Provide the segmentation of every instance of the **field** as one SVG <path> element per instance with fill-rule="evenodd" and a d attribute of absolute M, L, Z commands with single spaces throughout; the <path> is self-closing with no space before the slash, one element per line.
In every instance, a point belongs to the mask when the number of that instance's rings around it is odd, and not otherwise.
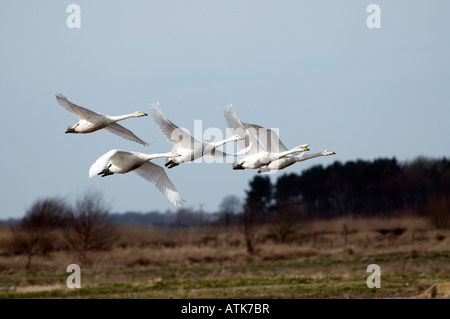
<path fill-rule="evenodd" d="M 33 257 L 29 269 L 25 270 L 26 256 L 12 254 L 7 250 L 10 231 L 5 225 L 0 230 L 0 298 L 128 298 L 188 299 L 285 298 L 446 298 L 450 296 L 450 230 L 435 230 L 426 219 L 417 217 L 360 219 L 346 218 L 306 222 L 296 225 L 283 243 L 279 237 L 280 230 L 270 225 L 257 228 L 254 255 L 248 254 L 244 242 L 244 236 L 239 226 L 173 229 L 133 226 L 121 226 L 119 238 L 112 249 L 107 251 L 90 251 L 85 262 L 81 263 L 75 253 L 64 249 Z M 69 274 L 66 269 L 69 264 L 78 264 L 81 269 L 81 289 L 69 289 L 65 283 Z M 368 288 L 366 281 L 371 274 L 366 268 L 372 264 L 378 265 L 381 271 L 380 288 Z"/>

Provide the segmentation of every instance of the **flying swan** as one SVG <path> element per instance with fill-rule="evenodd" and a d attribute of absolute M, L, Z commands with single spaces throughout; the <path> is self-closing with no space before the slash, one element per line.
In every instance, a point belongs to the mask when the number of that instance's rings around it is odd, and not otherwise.
<path fill-rule="evenodd" d="M 236 135 L 220 141 L 211 143 L 203 142 L 197 140 L 169 120 L 162 111 L 158 103 L 150 105 L 150 112 L 158 128 L 167 140 L 170 143 L 175 147 L 176 151 L 180 156 L 178 157 L 168 159 L 165 164 L 166 167 L 171 168 L 176 166 L 182 163 L 194 161 L 196 159 L 206 155 L 220 157 L 230 156 L 235 154 L 228 154 L 215 149 L 229 142 L 241 140 L 243 136 Z"/>
<path fill-rule="evenodd" d="M 328 156 L 336 154 L 335 152 L 328 150 L 323 150 L 323 151 L 316 153 L 305 155 L 302 154 L 298 155 L 289 155 L 273 162 L 272 162 L 268 165 L 261 167 L 258 171 L 258 173 L 265 173 L 270 171 L 271 170 L 280 170 L 292 165 L 297 162 L 305 161 L 306 160 L 317 157 L 322 156 Z"/>
<path fill-rule="evenodd" d="M 293 148 L 289 150 L 279 141 L 270 141 L 267 136 L 263 137 L 261 132 L 254 134 L 254 130 L 262 127 L 251 124 L 245 124 L 238 118 L 231 105 L 227 105 L 224 110 L 225 119 L 229 127 L 238 132 L 243 132 L 243 134 L 249 141 L 250 145 L 249 150 L 245 153 L 245 157 L 239 161 L 232 164 L 232 168 L 235 170 L 248 168 L 251 169 L 257 169 L 268 165 L 272 162 L 289 155 L 300 152 L 309 151 L 307 143 Z M 245 145 L 244 139 L 242 142 L 238 142 L 238 147 L 243 149 Z"/>
<path fill-rule="evenodd" d="M 89 178 L 99 175 L 103 177 L 115 174 L 115 173 L 122 174 L 130 172 L 134 172 L 154 185 L 170 202 L 176 206 L 182 206 L 184 201 L 181 197 L 173 184 L 162 167 L 149 161 L 156 158 L 176 158 L 180 155 L 172 152 L 159 154 L 149 154 L 115 149 L 106 153 L 97 159 L 91 166 L 89 170 Z"/>
<path fill-rule="evenodd" d="M 104 129 L 125 139 L 139 143 L 143 145 L 148 145 L 147 143 L 139 138 L 129 130 L 115 122 L 117 122 L 129 118 L 147 116 L 146 113 L 138 111 L 129 114 L 116 116 L 112 116 L 100 114 L 80 106 L 76 105 L 69 101 L 64 93 L 58 93 L 56 96 L 57 102 L 66 110 L 80 119 L 80 121 L 74 125 L 67 128 L 66 133 L 90 133 L 104 128 Z"/>
<path fill-rule="evenodd" d="M 296 163 L 317 157 L 324 156 L 328 156 L 336 154 L 335 152 L 328 150 L 324 150 L 317 153 L 312 154 L 304 155 L 304 152 L 297 154 L 288 155 L 284 157 L 277 160 L 273 161 L 267 165 L 259 168 L 258 173 L 265 173 L 271 170 L 281 170 Z M 280 151 L 284 152 L 288 150 L 281 141 L 278 136 L 276 132 L 271 130 L 255 124 L 243 123 L 246 129 L 252 129 L 256 136 L 266 149 L 270 151 Z"/>

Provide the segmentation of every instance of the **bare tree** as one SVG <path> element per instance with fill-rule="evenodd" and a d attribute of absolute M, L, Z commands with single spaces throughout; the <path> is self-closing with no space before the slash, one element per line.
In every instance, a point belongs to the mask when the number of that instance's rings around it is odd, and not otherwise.
<path fill-rule="evenodd" d="M 295 235 L 305 223 L 306 221 L 300 209 L 296 204 L 292 205 L 288 203 L 279 204 L 269 226 L 269 230 L 273 238 L 277 241 L 283 243 L 289 242 L 293 239 Z"/>
<path fill-rule="evenodd" d="M 62 199 L 55 198 L 49 199 L 37 200 L 27 212 L 18 225 L 11 228 L 12 234 L 11 244 L 15 253 L 23 253 L 27 255 L 27 262 L 25 268 L 29 269 L 31 262 L 33 256 L 39 253 L 46 253 L 54 249 L 55 240 L 57 239 L 56 232 L 64 226 L 71 212 L 70 208 L 66 205 Z"/>
<path fill-rule="evenodd" d="M 87 260 L 86 255 L 88 251 L 95 250 L 105 250 L 110 249 L 113 243 L 118 237 L 118 233 L 115 226 L 108 220 L 109 210 L 103 202 L 101 195 L 97 192 L 87 192 L 77 200 L 73 211 L 69 219 L 69 228 L 65 235 L 68 243 L 73 250 L 79 254 L 79 258 L 83 262 Z"/>
<path fill-rule="evenodd" d="M 254 247 L 254 243 L 257 231 L 257 227 L 256 223 L 258 214 L 258 207 L 252 199 L 248 199 L 246 204 L 242 213 L 242 224 L 243 228 L 242 229 L 244 236 L 245 241 L 248 255 L 254 255 L 255 251 Z"/>

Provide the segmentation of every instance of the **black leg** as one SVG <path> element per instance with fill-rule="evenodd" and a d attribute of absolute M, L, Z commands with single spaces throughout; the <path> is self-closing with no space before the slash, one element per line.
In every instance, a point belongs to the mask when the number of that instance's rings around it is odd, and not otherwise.
<path fill-rule="evenodd" d="M 108 171 L 108 172 L 103 173 L 101 176 L 101 177 L 110 176 L 108 175 L 112 175 L 115 173 L 112 173 Z"/>
<path fill-rule="evenodd" d="M 172 162 L 168 167 L 166 164 L 166 167 L 170 168 L 168 169 L 175 167 L 179 165 L 179 163 L 176 163 Z"/>
<path fill-rule="evenodd" d="M 97 174 L 99 175 L 103 176 L 102 177 L 114 174 L 114 173 L 109 172 L 109 168 L 112 166 L 111 162 L 108 166 L 99 173 Z"/>
<path fill-rule="evenodd" d="M 175 163 L 171 160 L 169 161 L 166 163 L 165 162 L 165 166 L 171 168 L 168 166 L 170 166 Z"/>

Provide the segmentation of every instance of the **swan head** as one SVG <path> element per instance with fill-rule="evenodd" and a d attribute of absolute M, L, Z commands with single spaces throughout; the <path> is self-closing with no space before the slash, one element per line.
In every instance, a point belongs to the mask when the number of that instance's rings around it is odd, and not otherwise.
<path fill-rule="evenodd" d="M 133 113 L 136 117 L 148 116 L 148 114 L 140 111 L 137 111 Z"/>
<path fill-rule="evenodd" d="M 169 152 L 169 156 L 170 155 L 169 157 L 178 157 L 181 156 L 179 153 L 175 152 Z"/>
<path fill-rule="evenodd" d="M 335 152 L 327 150 L 322 151 L 321 153 L 323 156 L 327 156 L 336 154 Z"/>

